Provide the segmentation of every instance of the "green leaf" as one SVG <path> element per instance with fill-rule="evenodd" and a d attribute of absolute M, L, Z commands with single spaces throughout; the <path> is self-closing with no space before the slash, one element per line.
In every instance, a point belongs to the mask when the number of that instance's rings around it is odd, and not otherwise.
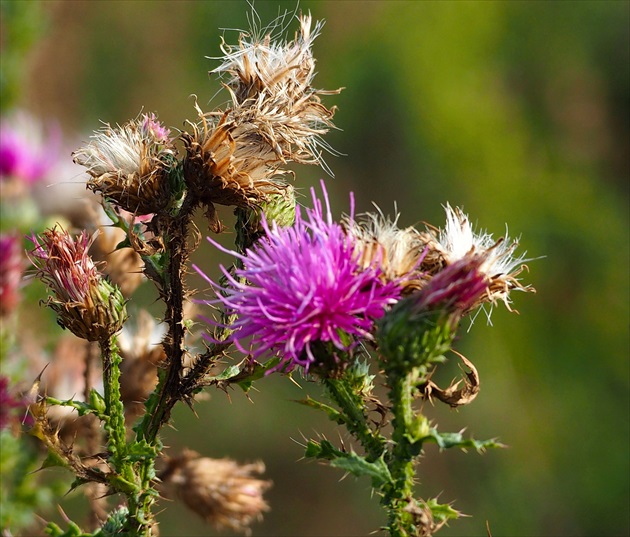
<path fill-rule="evenodd" d="M 427 507 L 431 510 L 435 522 L 440 522 L 459 518 L 462 514 L 462 513 L 452 508 L 450 504 L 442 504 L 438 503 L 437 499 L 433 498 L 425 502 Z"/>
<path fill-rule="evenodd" d="M 67 468 L 68 464 L 66 460 L 61 457 L 58 453 L 49 450 L 47 455 L 43 462 L 42 461 L 41 469 L 53 467 L 62 467 Z"/>
<path fill-rule="evenodd" d="M 94 537 L 114 537 L 124 535 L 125 525 L 129 514 L 126 506 L 121 506 L 110 515 L 105 523 L 94 535 Z"/>
<path fill-rule="evenodd" d="M 143 461 L 147 459 L 154 459 L 158 456 L 158 451 L 156 447 L 150 444 L 144 439 L 133 443 L 128 446 L 128 451 L 126 457 L 126 459 L 134 462 Z"/>
<path fill-rule="evenodd" d="M 253 362 L 253 367 L 247 376 L 241 380 L 237 380 L 235 383 L 246 393 L 248 393 L 252 386 L 254 381 L 259 380 L 264 377 L 267 373 L 269 371 L 276 367 L 280 362 L 280 357 L 273 357 L 263 364 L 257 362 Z"/>
<path fill-rule="evenodd" d="M 436 428 L 432 428 L 429 433 L 422 441 L 433 441 L 442 449 L 456 448 L 465 449 L 471 448 L 476 450 L 478 452 L 482 452 L 489 448 L 502 448 L 506 446 L 493 439 L 483 441 L 479 441 L 472 438 L 465 439 L 461 433 L 439 433 Z"/>
<path fill-rule="evenodd" d="M 306 447 L 305 456 L 311 458 L 330 461 L 331 466 L 340 468 L 358 477 L 363 476 L 367 476 L 371 478 L 373 488 L 381 488 L 383 484 L 392 482 L 392 478 L 383 456 L 372 462 L 368 461 L 363 457 L 352 451 L 348 452 L 339 450 L 326 440 L 319 442 L 313 440 L 309 440 Z"/>
<path fill-rule="evenodd" d="M 48 535 L 52 537 L 91 537 L 92 534 L 83 532 L 77 524 L 69 520 L 68 525 L 68 529 L 64 531 L 56 524 L 52 522 L 49 522 L 44 531 Z"/>
<path fill-rule="evenodd" d="M 335 422 L 338 424 L 344 424 L 346 420 L 342 413 L 330 406 L 320 402 L 313 399 L 308 395 L 306 399 L 298 400 L 293 400 L 298 403 L 315 409 L 324 411 L 328 416 L 330 420 Z"/>

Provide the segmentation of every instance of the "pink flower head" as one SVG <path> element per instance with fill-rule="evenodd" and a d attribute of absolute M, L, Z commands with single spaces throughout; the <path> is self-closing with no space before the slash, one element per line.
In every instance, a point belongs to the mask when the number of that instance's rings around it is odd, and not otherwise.
<path fill-rule="evenodd" d="M 435 311 L 440 310 L 450 314 L 463 315 L 478 305 L 488 290 L 487 278 L 482 268 L 486 258 L 480 255 L 472 255 L 458 260 L 447 266 L 429 280 L 427 284 L 419 291 L 410 297 L 414 302 L 416 311 Z"/>
<path fill-rule="evenodd" d="M 3 118 L 0 127 L 0 182 L 12 178 L 19 180 L 28 185 L 32 184 L 44 178 L 47 173 L 57 160 L 61 142 L 61 136 L 59 128 L 55 126 L 49 127 L 47 132 L 36 120 L 22 111 L 9 118 Z"/>
<path fill-rule="evenodd" d="M 10 391 L 9 386 L 9 379 L 4 376 L 0 376 L 0 430 L 9 428 L 13 425 L 19 423 L 19 419 L 14 409 L 25 409 L 26 406 L 22 398 L 16 398 L 15 394 Z"/>
<path fill-rule="evenodd" d="M 0 317 L 7 315 L 14 310 L 18 303 L 19 299 L 19 295 L 18 291 L 22 275 L 23 263 L 21 241 L 16 235 L 8 235 L 0 234 Z"/>
<path fill-rule="evenodd" d="M 90 298 L 90 287 L 101 277 L 96 266 L 88 252 L 95 236 L 90 237 L 84 230 L 78 237 L 74 238 L 66 231 L 55 227 L 44 232 L 40 238 L 34 235 L 29 239 L 34 243 L 35 247 L 31 254 L 34 263 L 40 270 L 41 279 L 53 292 L 59 300 L 72 304 L 84 304 Z"/>
<path fill-rule="evenodd" d="M 66 231 L 56 228 L 46 230 L 39 238 L 34 235 L 30 238 L 36 247 L 30 254 L 33 264 L 39 269 L 38 274 L 41 280 L 49 287 L 53 295 L 49 297 L 48 304 L 58 315 L 58 321 L 61 326 L 70 330 L 78 337 L 91 341 L 103 341 L 121 329 L 126 317 L 126 311 L 124 299 L 119 289 L 103 278 L 88 252 L 95 236 L 90 237 L 84 230 L 76 239 Z"/>
<path fill-rule="evenodd" d="M 170 129 L 162 125 L 154 113 L 142 114 L 141 130 L 146 138 L 153 138 L 157 144 L 158 143 L 168 144 L 171 142 L 170 137 Z"/>
<path fill-rule="evenodd" d="M 397 301 L 401 293 L 401 284 L 385 278 L 379 262 L 362 267 L 357 251 L 354 236 L 346 234 L 340 225 L 333 222 L 326 190 L 322 180 L 322 188 L 326 205 L 326 214 L 312 189 L 314 208 L 305 210 L 305 218 L 297 209 L 295 225 L 291 227 L 280 227 L 262 222 L 266 235 L 242 256 L 234 252 L 228 252 L 242 260 L 244 268 L 237 269 L 234 277 L 222 267 L 223 272 L 230 285 L 224 288 L 213 282 L 197 267 L 194 268 L 215 288 L 217 299 L 207 304 L 221 303 L 228 312 L 237 315 L 231 339 L 241 351 L 252 354 L 253 359 L 279 353 L 281 360 L 280 369 L 289 370 L 297 365 L 306 368 L 317 363 L 312 345 L 317 342 L 329 342 L 341 351 L 348 351 L 362 338 L 371 339 L 374 321 L 384 315 L 386 308 Z M 244 341 L 249 339 L 251 348 L 245 348 Z M 209 238 L 215 246 L 222 248 Z"/>

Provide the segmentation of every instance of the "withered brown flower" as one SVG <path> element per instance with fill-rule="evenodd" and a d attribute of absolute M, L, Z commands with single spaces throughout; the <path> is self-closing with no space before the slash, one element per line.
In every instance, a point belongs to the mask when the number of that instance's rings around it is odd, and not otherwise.
<path fill-rule="evenodd" d="M 224 85 L 231 94 L 231 105 L 224 111 L 205 113 L 196 105 L 200 123 L 191 123 L 192 132 L 181 135 L 188 154 L 184 164 L 184 173 L 188 187 L 203 203 L 247 207 L 256 206 L 273 195 L 283 194 L 287 183 L 281 178 L 289 172 L 283 167 L 290 162 L 325 165 L 321 157 L 322 149 L 331 150 L 321 137 L 333 126 L 334 108 L 328 109 L 321 102 L 318 95 L 340 91 L 327 92 L 311 88 L 315 63 L 311 50 L 311 44 L 321 28 L 319 23 L 311 33 L 311 17 L 300 17 L 300 31 L 291 42 L 273 41 L 270 33 L 263 37 L 242 33 L 237 48 L 223 44 L 223 63 L 213 72 L 229 74 L 229 78 Z"/>
<path fill-rule="evenodd" d="M 230 459 L 214 459 L 202 456 L 197 452 L 186 449 L 179 456 L 167 459 L 167 467 L 161 477 L 164 482 L 174 487 L 177 494 L 188 507 L 209 523 L 220 529 L 228 528 L 248 533 L 251 523 L 261 518 L 264 511 L 268 511 L 269 507 L 262 495 L 271 486 L 271 482 L 258 479 L 254 475 L 263 473 L 265 469 L 264 464 L 260 462 L 242 465 Z"/>
<path fill-rule="evenodd" d="M 85 166 L 91 178 L 87 183 L 87 187 L 95 192 L 99 192 L 122 208 L 134 214 L 144 215 L 157 212 L 166 207 L 171 200 L 171 190 L 169 184 L 168 175 L 174 163 L 175 149 L 169 135 L 169 131 L 159 123 L 153 114 L 145 114 L 113 129 L 109 124 L 92 136 L 92 141 L 73 153 L 74 161 L 78 164 Z"/>

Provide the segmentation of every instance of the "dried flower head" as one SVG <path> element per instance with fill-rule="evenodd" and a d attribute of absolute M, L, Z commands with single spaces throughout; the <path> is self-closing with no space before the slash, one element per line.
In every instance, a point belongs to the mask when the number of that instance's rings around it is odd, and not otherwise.
<path fill-rule="evenodd" d="M 131 213 L 140 215 L 154 213 L 166 207 L 171 200 L 171 190 L 169 184 L 169 172 L 174 163 L 175 149 L 169 135 L 169 130 L 162 126 L 153 114 L 145 114 L 114 129 L 107 124 L 92 136 L 92 141 L 73 153 L 75 163 L 85 166 L 91 178 L 87 184 L 88 188 L 103 195 Z"/>
<path fill-rule="evenodd" d="M 300 17 L 300 31 L 292 42 L 274 41 L 270 32 L 263 36 L 241 33 L 238 48 L 223 44 L 223 63 L 213 72 L 229 74 L 225 87 L 230 91 L 232 106 L 225 111 L 217 111 L 205 114 L 197 107 L 200 125 L 191 124 L 194 133 L 181 135 L 187 150 L 186 168 L 188 185 L 203 202 L 242 206 L 256 205 L 271 195 L 282 193 L 285 183 L 281 178 L 287 171 L 281 167 L 291 161 L 304 164 L 324 164 L 321 155 L 322 149 L 331 150 L 321 137 L 333 127 L 332 118 L 336 109 L 327 109 L 320 101 L 319 95 L 330 92 L 315 90 L 310 85 L 314 75 L 314 61 L 311 50 L 311 44 L 321 28 L 319 23 L 311 33 L 311 17 Z"/>
<path fill-rule="evenodd" d="M 20 111 L 9 117 L 2 118 L 0 129 L 0 182 L 13 179 L 30 185 L 44 178 L 57 159 L 60 147 L 61 135 L 59 128 L 54 125 L 47 130 L 34 118 L 24 112 Z"/>
<path fill-rule="evenodd" d="M 39 237 L 32 235 L 31 240 L 35 246 L 30 255 L 32 262 L 38 269 L 39 278 L 49 287 L 54 296 L 50 296 L 47 303 L 58 315 L 59 324 L 73 332 L 78 337 L 92 341 L 103 341 L 121 329 L 126 317 L 125 302 L 118 288 L 111 285 L 99 272 L 88 252 L 90 246 L 94 239 L 83 232 L 75 239 L 65 230 L 56 227 L 47 230 Z"/>
<path fill-rule="evenodd" d="M 217 299 L 208 303 L 222 303 L 229 312 L 237 315 L 232 339 L 243 352 L 251 352 L 254 358 L 279 353 L 282 367 L 290 369 L 297 365 L 307 368 L 320 364 L 314 352 L 313 344 L 330 342 L 341 351 L 348 351 L 362 338 L 370 339 L 374 321 L 384 315 L 386 309 L 400 297 L 401 288 L 400 283 L 387 281 L 378 262 L 366 267 L 361 264 L 353 236 L 347 235 L 339 224 L 333 222 L 323 181 L 322 186 L 326 203 L 326 214 L 312 189 L 314 209 L 306 209 L 306 218 L 297 210 L 295 226 L 285 228 L 262 223 L 267 234 L 242 256 L 234 252 L 229 253 L 242 260 L 244 268 L 236 270 L 235 277 L 223 269 L 230 286 L 222 288 L 207 278 L 199 268 L 194 268 L 209 281 L 217 293 Z M 251 350 L 244 345 L 251 338 Z"/>
<path fill-rule="evenodd" d="M 270 510 L 262 495 L 271 485 L 271 481 L 264 481 L 253 476 L 264 473 L 265 468 L 263 462 L 241 465 L 230 459 L 214 459 L 203 457 L 191 450 L 185 450 L 180 456 L 167 459 L 167 467 L 161 476 L 162 481 L 173 486 L 179 496 L 189 508 L 218 529 L 230 529 L 241 532 L 249 533 L 249 527 L 253 522 L 262 518 L 262 512 Z"/>
<path fill-rule="evenodd" d="M 0 317 L 4 317 L 14 311 L 19 301 L 19 288 L 21 280 L 23 268 L 23 261 L 21 241 L 17 235 L 10 235 L 0 234 Z"/>
<path fill-rule="evenodd" d="M 518 241 L 512 240 L 507 236 L 494 240 L 492 235 L 484 232 L 475 233 L 467 215 L 457 208 L 453 209 L 448 203 L 446 207 L 447 221 L 444 230 L 429 229 L 427 233 L 423 234 L 427 242 L 427 252 L 420 267 L 429 274 L 434 275 L 445 267 L 453 264 L 465 258 L 478 257 L 481 261 L 479 269 L 485 278 L 488 289 L 482 301 L 495 303 L 501 299 L 510 310 L 510 291 L 517 289 L 525 291 L 532 291 L 532 287 L 522 285 L 517 277 L 525 268 L 525 253 L 517 257 L 513 255 L 518 245 Z"/>
<path fill-rule="evenodd" d="M 413 226 L 401 230 L 397 225 L 399 214 L 393 219 L 384 216 L 379 209 L 377 213 L 365 213 L 360 220 L 346 219 L 344 223 L 348 232 L 355 237 L 357 253 L 361 264 L 365 267 L 372 265 L 376 262 L 380 263 L 383 273 L 388 280 L 401 282 L 405 294 L 412 292 L 422 286 L 424 279 L 419 267 L 425 244 L 420 233 Z"/>

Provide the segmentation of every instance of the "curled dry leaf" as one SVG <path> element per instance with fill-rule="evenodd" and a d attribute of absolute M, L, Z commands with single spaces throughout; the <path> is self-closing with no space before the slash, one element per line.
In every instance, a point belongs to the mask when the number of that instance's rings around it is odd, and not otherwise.
<path fill-rule="evenodd" d="M 423 398 L 427 399 L 434 397 L 454 408 L 471 403 L 476 397 L 480 390 L 480 380 L 479 375 L 474 365 L 466 357 L 454 350 L 466 367 L 470 368 L 470 372 L 465 372 L 465 378 L 451 382 L 448 388 L 443 390 L 436 384 L 433 381 L 429 380 L 423 389 Z M 459 387 L 463 379 L 465 386 L 460 389 Z"/>

